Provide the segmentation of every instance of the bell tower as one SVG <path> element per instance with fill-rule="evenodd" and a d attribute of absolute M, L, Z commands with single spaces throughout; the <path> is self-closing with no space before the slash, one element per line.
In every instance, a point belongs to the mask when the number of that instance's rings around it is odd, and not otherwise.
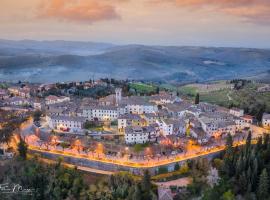
<path fill-rule="evenodd" d="M 121 101 L 122 97 L 122 88 L 117 88 L 115 89 L 116 99 L 116 105 L 119 105 Z"/>

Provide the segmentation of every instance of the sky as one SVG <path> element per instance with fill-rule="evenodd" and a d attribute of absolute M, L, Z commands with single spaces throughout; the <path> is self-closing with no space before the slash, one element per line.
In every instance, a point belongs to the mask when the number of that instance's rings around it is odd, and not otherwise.
<path fill-rule="evenodd" d="M 270 0 L 0 0 L 0 38 L 4 39 L 17 40 L 27 39 L 36 40 L 62 40 L 108 42 L 118 44 L 172 45 L 213 46 L 270 48 Z"/>

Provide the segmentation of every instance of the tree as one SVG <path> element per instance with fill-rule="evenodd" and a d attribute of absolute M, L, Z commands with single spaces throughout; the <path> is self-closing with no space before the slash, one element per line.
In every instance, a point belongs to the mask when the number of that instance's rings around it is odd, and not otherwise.
<path fill-rule="evenodd" d="M 260 176 L 259 181 L 258 189 L 257 191 L 258 199 L 261 200 L 267 199 L 268 195 L 268 185 L 269 187 L 268 179 L 268 175 L 266 169 L 263 169 L 263 170 Z"/>
<path fill-rule="evenodd" d="M 61 146 L 63 151 L 71 145 L 67 144 L 69 143 L 64 142 L 60 143 L 60 145 Z"/>
<path fill-rule="evenodd" d="M 134 151 L 137 153 L 143 151 L 143 146 L 140 144 L 136 144 L 134 147 Z"/>
<path fill-rule="evenodd" d="M 163 174 L 168 173 L 168 168 L 166 167 L 162 167 L 164 166 L 158 168 L 158 174 Z"/>
<path fill-rule="evenodd" d="M 250 149 L 251 145 L 252 135 L 251 131 L 249 131 L 246 141 L 246 154 Z"/>
<path fill-rule="evenodd" d="M 179 163 L 176 163 L 174 167 L 174 170 L 177 171 L 181 168 L 180 167 Z"/>
<path fill-rule="evenodd" d="M 26 160 L 27 156 L 28 147 L 25 141 L 20 137 L 20 141 L 19 141 L 17 149 L 19 153 L 19 156 L 24 160 Z"/>
<path fill-rule="evenodd" d="M 266 150 L 270 140 L 269 134 L 266 134 L 266 132 L 263 136 L 263 146 L 264 150 Z"/>
<path fill-rule="evenodd" d="M 195 104 L 199 104 L 200 100 L 199 93 L 197 93 L 195 99 Z"/>
<path fill-rule="evenodd" d="M 223 194 L 221 199 L 224 200 L 235 200 L 235 195 L 231 192 L 233 191 L 229 190 Z"/>
<path fill-rule="evenodd" d="M 33 120 L 36 122 L 40 121 L 41 115 L 42 117 L 42 112 L 38 110 L 34 112 L 33 115 Z"/>
<path fill-rule="evenodd" d="M 160 90 L 160 88 L 158 87 L 156 87 L 156 94 L 159 94 Z"/>
<path fill-rule="evenodd" d="M 148 170 L 146 170 L 145 169 L 144 174 L 142 181 L 142 190 L 145 194 L 146 193 L 150 194 L 151 186 L 151 177 Z"/>
<path fill-rule="evenodd" d="M 226 140 L 226 146 L 224 158 L 224 170 L 226 174 L 230 176 L 233 175 L 234 172 L 233 168 L 234 170 L 233 161 L 233 139 L 231 135 L 232 134 L 228 134 Z"/>
<path fill-rule="evenodd" d="M 132 200 L 141 200 L 142 198 L 142 194 L 138 184 L 135 186 L 135 190 L 132 196 Z"/>
<path fill-rule="evenodd" d="M 9 147 L 9 144 L 10 140 L 13 135 L 13 129 L 10 124 L 5 125 L 1 130 L 0 128 L 0 143 L 6 143 Z"/>

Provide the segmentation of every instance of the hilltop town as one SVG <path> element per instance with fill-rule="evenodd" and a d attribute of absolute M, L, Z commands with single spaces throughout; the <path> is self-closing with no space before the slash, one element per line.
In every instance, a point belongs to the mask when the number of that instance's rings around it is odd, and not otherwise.
<path fill-rule="evenodd" d="M 63 144 L 71 148 L 74 146 L 74 141 L 79 141 L 83 148 L 93 147 L 93 143 L 98 143 L 103 145 L 101 154 L 112 156 L 122 152 L 122 156 L 126 154 L 132 161 L 137 151 L 142 151 L 141 158 L 145 160 L 145 157 L 158 158 L 175 156 L 184 152 L 187 153 L 197 148 L 197 152 L 212 147 L 220 146 L 224 143 L 224 139 L 228 134 L 243 139 L 250 130 L 255 137 L 267 132 L 270 127 L 270 114 L 264 113 L 260 125 L 253 116 L 245 114 L 243 109 L 235 108 L 228 109 L 223 107 L 199 101 L 199 97 L 194 102 L 183 99 L 176 92 L 164 91 L 157 91 L 153 94 L 148 96 L 132 95 L 124 96 L 122 87 L 110 87 L 111 94 L 95 98 L 74 95 L 78 87 L 86 89 L 100 87 L 109 87 L 106 81 L 99 80 L 95 81 L 76 83 L 72 83 L 74 86 L 67 89 L 63 89 L 59 92 L 55 91 L 55 84 L 18 84 L 6 87 L 0 91 L 1 99 L 1 109 L 6 111 L 27 112 L 32 112 L 34 116 L 39 114 L 38 119 L 34 119 L 33 125 L 37 128 L 34 133 L 28 133 L 22 136 L 26 138 L 34 134 L 36 139 L 28 142 L 34 146 L 38 145 L 43 148 L 52 142 L 52 138 L 58 138 L 54 141 L 56 148 L 60 149 Z M 167 146 L 166 150 L 162 150 L 162 146 Z M 55 92 L 57 95 L 50 94 Z"/>
<path fill-rule="evenodd" d="M 243 109 L 235 107 L 228 108 L 201 101 L 199 92 L 192 99 L 175 91 L 135 82 L 102 79 L 94 81 L 47 84 L 13 83 L 2 83 L 0 91 L 1 107 L 1 146 L 0 150 L 1 158 L 8 159 L 12 158 L 16 152 L 18 142 L 23 140 L 27 146 L 29 154 L 37 156 L 43 162 L 54 162 L 62 158 L 65 165 L 73 166 L 87 173 L 102 174 L 108 176 L 123 170 L 139 176 L 149 172 L 158 187 L 158 195 L 160 199 L 172 198 L 178 194 L 182 194 L 181 185 L 196 184 L 195 180 L 191 181 L 189 177 L 190 171 L 189 167 L 196 166 L 196 162 L 204 162 L 196 159 L 211 159 L 221 155 L 223 151 L 227 152 L 228 144 L 228 137 L 232 137 L 232 146 L 243 146 L 249 138 L 259 142 L 263 136 L 265 140 L 266 133 L 270 133 L 270 113 L 263 112 L 260 121 L 258 115 L 254 116 L 246 114 Z M 226 91 L 234 89 L 230 83 L 217 87 L 226 87 Z M 217 173 L 208 166 L 205 170 L 209 173 Z M 173 179 L 177 182 L 156 182 Z M 177 190 L 170 188 L 176 184 Z M 176 179 L 183 175 L 184 179 Z M 119 175 L 124 177 L 129 175 Z M 163 184 L 168 184 L 169 188 Z"/>

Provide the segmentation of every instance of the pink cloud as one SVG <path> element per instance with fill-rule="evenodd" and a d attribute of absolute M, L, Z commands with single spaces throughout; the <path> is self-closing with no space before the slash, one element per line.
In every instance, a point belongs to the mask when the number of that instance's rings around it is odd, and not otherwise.
<path fill-rule="evenodd" d="M 172 3 L 182 8 L 190 8 L 197 9 L 201 8 L 208 9 L 211 11 L 215 10 L 220 11 L 223 13 L 242 18 L 243 19 L 249 22 L 255 23 L 259 23 L 270 24 L 270 0 L 167 0 L 149 0 L 155 3 Z"/>
<path fill-rule="evenodd" d="M 104 1 L 102 0 L 44 0 L 39 8 L 38 12 L 38 16 L 44 18 L 53 18 L 61 20 L 70 21 L 75 21 L 88 23 L 92 23 L 98 21 L 117 19 L 120 18 L 115 9 L 115 7 L 109 4 L 109 0 Z"/>

